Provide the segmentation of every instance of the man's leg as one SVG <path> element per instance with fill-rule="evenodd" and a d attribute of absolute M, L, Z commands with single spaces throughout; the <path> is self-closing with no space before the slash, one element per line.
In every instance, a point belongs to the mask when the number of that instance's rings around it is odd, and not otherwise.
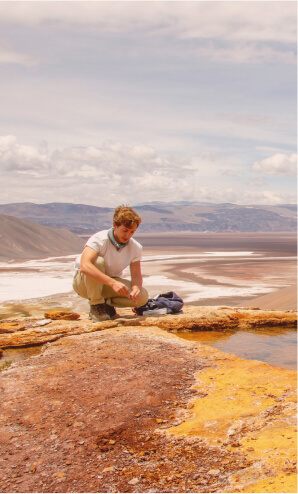
<path fill-rule="evenodd" d="M 89 300 L 89 304 L 92 305 L 103 304 L 105 301 L 102 295 L 102 292 L 104 285 L 92 279 L 85 275 L 79 270 L 76 274 L 73 281 L 73 287 L 76 293 L 80 296 Z M 98 257 L 93 265 L 103 273 L 105 273 L 105 265 L 103 257 Z"/>
<path fill-rule="evenodd" d="M 102 291 L 102 295 L 108 305 L 115 307 L 121 308 L 128 307 L 138 307 L 146 304 L 148 300 L 148 293 L 146 289 L 142 287 L 141 290 L 141 297 L 139 301 L 135 302 L 128 297 L 120 296 L 110 287 L 104 284 Z M 130 292 L 132 288 L 130 281 L 122 278 L 115 278 L 115 280 L 119 281 L 126 285 Z"/>
<path fill-rule="evenodd" d="M 148 293 L 145 288 L 141 288 L 141 299 L 136 303 L 128 297 L 120 296 L 110 287 L 93 280 L 79 271 L 78 272 L 73 279 L 73 288 L 78 295 L 89 300 L 90 308 L 90 315 L 97 310 L 96 307 L 105 303 L 112 307 L 117 307 L 121 308 L 126 307 L 138 307 L 146 304 L 148 297 Z M 98 257 L 94 263 L 94 264 L 101 272 L 105 273 L 105 265 L 103 257 Z M 115 278 L 116 280 L 121 282 L 126 285 L 129 291 L 131 291 L 131 282 L 128 280 L 120 278 Z M 96 315 L 97 320 L 103 320 L 101 313 L 99 317 Z M 114 318 L 116 313 L 114 312 L 109 315 Z M 104 312 L 107 311 L 103 308 Z"/>

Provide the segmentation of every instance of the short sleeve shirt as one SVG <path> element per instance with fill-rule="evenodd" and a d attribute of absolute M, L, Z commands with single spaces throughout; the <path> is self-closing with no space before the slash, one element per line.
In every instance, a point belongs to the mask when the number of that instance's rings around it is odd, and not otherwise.
<path fill-rule="evenodd" d="M 104 230 L 94 234 L 94 235 L 90 237 L 86 244 L 86 246 L 90 247 L 96 251 L 100 257 L 103 257 L 105 262 L 105 271 L 108 276 L 113 277 L 120 277 L 122 274 L 124 269 L 134 262 L 140 261 L 142 257 L 142 248 L 141 244 L 132 238 L 128 241 L 127 245 L 119 250 L 117 250 L 108 237 L 108 230 Z M 80 265 L 81 255 L 77 259 L 75 264 L 76 270 L 80 269 Z"/>

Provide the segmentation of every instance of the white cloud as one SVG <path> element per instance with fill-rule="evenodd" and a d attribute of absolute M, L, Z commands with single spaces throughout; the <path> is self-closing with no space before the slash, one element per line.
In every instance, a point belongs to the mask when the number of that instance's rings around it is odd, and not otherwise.
<path fill-rule="evenodd" d="M 254 162 L 253 166 L 253 170 L 259 173 L 267 175 L 282 175 L 290 177 L 295 177 L 297 173 L 297 154 L 286 155 L 285 154 L 278 153 L 274 155 L 260 161 Z"/>
<path fill-rule="evenodd" d="M 176 176 L 183 166 L 183 175 L 187 176 L 194 172 L 187 160 L 177 157 L 162 156 L 153 147 L 142 144 L 136 144 L 129 146 L 118 141 L 107 140 L 98 146 L 75 147 L 56 150 L 50 154 L 47 149 L 46 143 L 41 143 L 39 148 L 29 145 L 20 144 L 15 136 L 0 136 L 0 165 L 6 173 L 31 174 L 38 176 L 38 173 L 46 174 L 57 180 L 71 179 L 80 181 L 84 179 L 88 181 L 92 180 L 96 183 L 102 183 L 106 181 L 112 181 L 117 185 L 121 184 L 121 188 L 127 190 L 132 188 L 126 186 L 126 182 L 137 184 L 137 182 L 149 190 L 152 186 L 159 189 L 158 179 L 161 179 L 163 184 L 167 183 L 170 187 L 176 183 Z"/>
<path fill-rule="evenodd" d="M 231 40 L 249 40 L 253 41 L 260 40 L 264 41 L 275 40 L 295 43 L 296 39 L 296 27 L 295 22 L 296 10 L 294 5 L 288 2 L 276 2 L 272 1 L 260 2 L 243 2 L 239 1 L 205 2 L 197 1 L 189 9 L 185 9 L 182 1 L 178 7 L 175 13 L 179 19 L 175 19 L 182 36 L 188 38 L 211 38 Z M 177 13 L 180 9 L 180 15 Z"/>
<path fill-rule="evenodd" d="M 296 201 L 296 194 L 283 191 L 279 192 L 271 190 L 255 190 L 255 186 L 253 190 L 248 190 L 240 188 L 231 187 L 225 188 L 213 187 L 200 187 L 197 192 L 196 199 L 200 201 L 222 203 L 232 203 L 240 205 L 269 205 L 295 203 Z"/>
<path fill-rule="evenodd" d="M 11 46 L 10 43 L 2 39 L 0 42 L 0 64 L 13 64 L 20 65 L 28 67 L 32 67 L 38 63 L 38 60 L 30 54 L 18 51 Z"/>
<path fill-rule="evenodd" d="M 104 141 L 101 145 L 57 150 L 49 154 L 46 143 L 42 142 L 39 147 L 19 143 L 14 135 L 0 137 L 0 161 L 5 179 L 1 185 L 0 194 L 2 204 L 13 201 L 50 202 L 54 201 L 65 202 L 76 202 L 113 207 L 120 202 L 134 204 L 155 201 L 193 200 L 211 202 L 229 202 L 239 204 L 275 204 L 295 202 L 295 193 L 286 190 L 270 190 L 270 183 L 254 183 L 247 180 L 248 176 L 240 172 L 243 165 L 238 163 L 236 157 L 203 153 L 188 159 L 162 154 L 152 147 L 141 143 L 129 146 L 118 141 Z M 277 160 L 279 168 L 282 162 Z"/>
<path fill-rule="evenodd" d="M 210 40 L 206 45 L 200 47 L 195 50 L 195 54 L 200 57 L 204 57 L 214 62 L 227 63 L 257 63 L 268 62 L 292 64 L 296 64 L 296 59 L 295 46 L 286 50 L 281 47 L 274 47 L 267 44 L 260 44 L 256 42 L 241 41 L 235 42 L 224 43 L 224 45 Z"/>
<path fill-rule="evenodd" d="M 16 2 L 2 1 L 0 5 L 0 25 L 8 26 L 14 25 L 58 32 L 67 31 L 83 34 L 122 36 L 139 41 L 146 38 L 152 40 L 151 49 L 162 40 L 167 41 L 167 48 L 170 52 L 174 41 L 182 44 L 175 44 L 174 49 L 177 56 L 184 57 L 186 47 L 198 58 L 204 57 L 213 62 L 229 63 L 261 63 L 265 61 L 292 64 L 296 62 L 296 15 L 295 2 L 268 1 L 262 2 L 221 1 L 217 2 L 197 1 L 187 2 L 123 1 L 113 2 L 109 1 L 47 2 Z M 0 50 L 0 63 L 15 63 L 29 66 L 41 61 L 31 55 L 20 52 L 11 48 Z M 138 52 L 138 44 L 134 51 Z M 189 41 L 195 43 L 189 46 Z"/>
<path fill-rule="evenodd" d="M 290 204 L 295 204 L 297 200 L 296 194 L 292 192 L 279 191 L 265 190 L 259 191 L 254 190 L 250 191 L 246 191 L 242 194 L 238 194 L 238 199 L 237 203 L 240 204 L 265 205 Z"/>
<path fill-rule="evenodd" d="M 51 2 L 13 2 L 5 1 L 0 3 L 0 24 L 12 23 L 32 26 L 36 25 L 46 28 L 53 25 L 57 29 L 71 27 L 86 29 L 94 28 L 103 32 L 143 32 L 148 35 L 177 36 L 184 39 L 203 38 L 210 39 L 257 40 L 268 41 L 275 40 L 296 43 L 296 2 L 283 1 L 233 2 L 226 1 L 210 2 L 205 1 L 183 2 L 151 1 L 147 2 L 129 1 L 115 2 L 111 1 Z"/>
<path fill-rule="evenodd" d="M 126 174 L 129 176 L 138 177 L 150 174 L 157 170 L 162 176 L 165 172 L 169 175 L 173 174 L 174 170 L 180 169 L 184 164 L 184 173 L 187 174 L 191 172 L 190 168 L 184 160 L 177 158 L 170 158 L 159 155 L 153 147 L 142 144 L 128 146 L 118 141 L 106 140 L 98 147 L 90 146 L 78 148 L 69 148 L 59 151 L 55 151 L 52 155 L 52 164 L 57 173 L 61 175 L 73 176 L 85 176 L 97 178 L 117 176 L 126 178 Z"/>
<path fill-rule="evenodd" d="M 18 143 L 16 137 L 11 135 L 6 136 L 0 136 L 0 166 L 2 166 L 4 170 L 8 170 L 12 172 L 18 171 L 21 172 L 41 172 L 48 169 L 50 161 L 48 156 L 32 146 L 24 145 Z"/>

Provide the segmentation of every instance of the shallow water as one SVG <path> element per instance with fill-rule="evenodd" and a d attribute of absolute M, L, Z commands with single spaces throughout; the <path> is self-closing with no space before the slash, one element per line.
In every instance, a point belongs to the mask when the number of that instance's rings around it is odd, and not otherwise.
<path fill-rule="evenodd" d="M 16 348 L 12 348 L 4 349 L 3 351 L 3 355 L 0 359 L 0 367 L 7 362 L 7 363 L 11 362 L 12 363 L 24 360 L 30 357 L 38 355 L 42 352 L 43 345 L 36 345 L 36 346 Z"/>
<path fill-rule="evenodd" d="M 206 345 L 214 347 L 224 352 L 233 354 L 245 359 L 262 361 L 275 366 L 285 369 L 297 371 L 297 333 L 296 329 L 282 328 L 268 328 L 242 331 L 226 331 L 222 332 L 214 331 L 202 331 L 174 332 L 178 337 L 192 341 L 196 341 Z M 0 358 L 0 366 L 6 362 L 15 362 L 23 360 L 41 353 L 44 345 L 28 347 L 4 349 L 2 358 Z"/>
<path fill-rule="evenodd" d="M 233 354 L 245 359 L 261 361 L 282 368 L 297 371 L 297 333 L 296 329 L 282 328 L 268 328 L 245 331 L 223 331 L 225 332 L 211 331 L 181 332 L 174 333 L 180 337 L 192 341 L 196 341 L 206 345 L 214 347 L 222 351 Z"/>

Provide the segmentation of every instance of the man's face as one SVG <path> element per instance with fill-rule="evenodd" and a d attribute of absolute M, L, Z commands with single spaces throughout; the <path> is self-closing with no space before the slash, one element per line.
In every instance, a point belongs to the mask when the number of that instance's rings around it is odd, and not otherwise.
<path fill-rule="evenodd" d="M 115 240 L 119 243 L 126 243 L 134 234 L 137 228 L 136 224 L 135 226 L 134 224 L 132 228 L 129 228 L 123 225 L 118 226 L 114 224 L 113 223 L 114 230 L 114 234 Z"/>

